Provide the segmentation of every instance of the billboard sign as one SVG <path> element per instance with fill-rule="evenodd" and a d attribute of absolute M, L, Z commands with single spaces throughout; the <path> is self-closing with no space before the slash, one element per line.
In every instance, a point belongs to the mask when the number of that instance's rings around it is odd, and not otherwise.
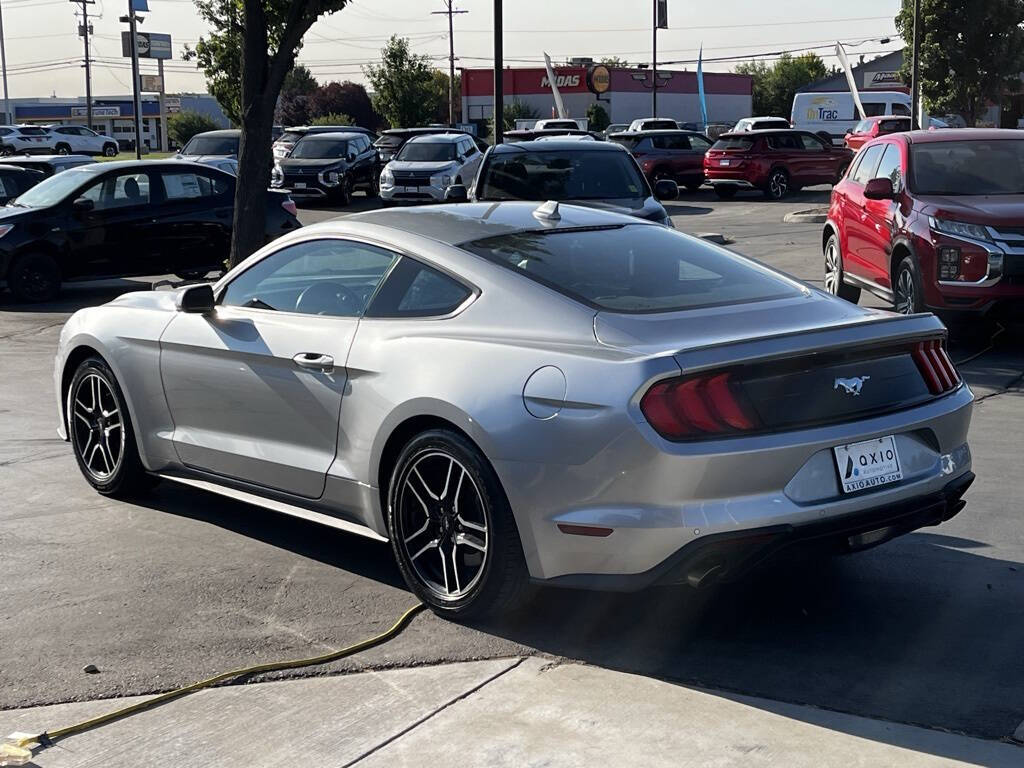
<path fill-rule="evenodd" d="M 172 51 L 171 36 L 167 34 L 143 32 L 136 32 L 139 58 L 160 59 L 172 59 Z M 131 36 L 129 31 L 122 31 L 122 52 L 124 57 L 131 58 Z"/>
<path fill-rule="evenodd" d="M 142 74 L 140 77 L 141 91 L 146 92 L 159 92 L 163 89 L 160 75 Z"/>
<path fill-rule="evenodd" d="M 863 87 L 866 89 L 890 89 L 894 86 L 901 87 L 904 85 L 900 71 L 866 71 L 864 74 L 864 83 Z"/>
<path fill-rule="evenodd" d="M 100 118 L 121 117 L 120 106 L 93 106 L 92 112 L 94 118 Z M 71 117 L 87 117 L 88 112 L 86 107 L 73 107 L 71 109 Z"/>

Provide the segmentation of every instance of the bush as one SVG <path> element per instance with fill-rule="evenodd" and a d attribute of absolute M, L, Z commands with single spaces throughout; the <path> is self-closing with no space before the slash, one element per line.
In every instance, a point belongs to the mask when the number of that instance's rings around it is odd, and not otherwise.
<path fill-rule="evenodd" d="M 610 124 L 610 119 L 606 110 L 599 104 L 595 102 L 590 105 L 586 111 L 586 115 L 589 121 L 588 125 L 589 130 L 597 132 L 604 131 Z"/>
<path fill-rule="evenodd" d="M 504 130 L 514 130 L 516 119 L 538 119 L 540 115 L 539 111 L 534 108 L 530 105 L 514 99 L 511 103 L 503 105 L 503 122 Z"/>
<path fill-rule="evenodd" d="M 311 125 L 320 126 L 351 125 L 355 124 L 352 118 L 345 114 L 333 113 L 320 116 L 312 120 Z"/>
<path fill-rule="evenodd" d="M 187 110 L 171 115 L 168 119 L 168 136 L 180 146 L 184 146 L 194 135 L 207 131 L 216 130 L 220 127 L 216 122 L 207 116 L 194 111 Z"/>

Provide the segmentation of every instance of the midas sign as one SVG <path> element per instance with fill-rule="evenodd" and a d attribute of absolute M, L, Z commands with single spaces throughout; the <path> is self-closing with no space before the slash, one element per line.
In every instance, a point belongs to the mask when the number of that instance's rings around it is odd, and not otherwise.
<path fill-rule="evenodd" d="M 556 75 L 555 82 L 556 86 L 560 88 L 565 87 L 578 87 L 580 83 L 580 76 L 578 75 Z M 546 75 L 542 77 L 541 83 L 541 87 L 550 87 L 550 80 Z"/>

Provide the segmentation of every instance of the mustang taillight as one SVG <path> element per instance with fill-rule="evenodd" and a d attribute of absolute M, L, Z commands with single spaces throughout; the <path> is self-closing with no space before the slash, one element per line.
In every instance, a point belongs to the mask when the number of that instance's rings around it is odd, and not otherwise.
<path fill-rule="evenodd" d="M 644 395 L 640 403 L 641 411 L 654 429 L 664 437 L 673 440 L 735 434 L 755 429 L 759 425 L 756 418 L 737 395 L 731 381 L 731 374 L 727 372 L 690 377 L 679 377 L 662 380 L 654 384 Z"/>
<path fill-rule="evenodd" d="M 946 351 L 944 341 L 936 339 L 917 343 L 913 349 L 912 356 L 923 378 L 932 394 L 942 394 L 956 388 L 960 383 L 960 377 Z"/>

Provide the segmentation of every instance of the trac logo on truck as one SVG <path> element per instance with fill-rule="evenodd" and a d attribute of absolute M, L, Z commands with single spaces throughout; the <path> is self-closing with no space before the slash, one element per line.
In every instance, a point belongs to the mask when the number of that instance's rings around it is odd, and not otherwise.
<path fill-rule="evenodd" d="M 806 113 L 806 119 L 810 121 L 834 121 L 840 119 L 838 105 L 832 97 L 818 97 L 813 99 Z"/>
<path fill-rule="evenodd" d="M 561 88 L 566 87 L 578 87 L 580 83 L 580 76 L 578 75 L 556 75 L 555 81 L 557 87 Z M 546 75 L 542 77 L 541 83 L 541 87 L 550 87 L 550 80 Z"/>

